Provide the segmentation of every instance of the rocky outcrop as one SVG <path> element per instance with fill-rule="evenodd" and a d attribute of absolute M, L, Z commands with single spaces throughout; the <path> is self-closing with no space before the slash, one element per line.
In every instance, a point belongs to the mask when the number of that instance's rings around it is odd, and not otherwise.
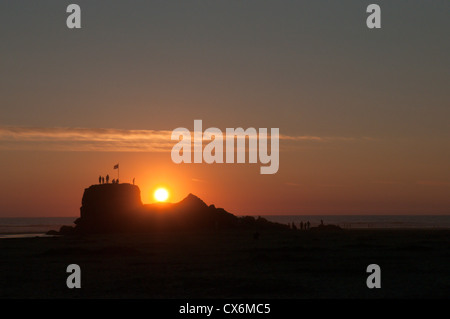
<path fill-rule="evenodd" d="M 140 190 L 137 186 L 129 184 L 102 184 L 91 186 L 85 189 L 82 199 L 82 205 L 80 209 L 80 217 L 75 222 L 75 228 L 69 229 L 65 228 L 60 230 L 60 234 L 110 233 L 135 232 L 147 232 L 163 230 L 212 230 L 230 228 L 258 229 L 263 228 L 288 228 L 287 226 L 269 222 L 263 218 L 243 217 L 239 218 L 221 208 L 217 208 L 213 205 L 208 205 L 195 195 L 191 194 L 178 203 L 160 203 L 143 205 L 141 201 Z"/>
<path fill-rule="evenodd" d="M 184 229 L 211 229 L 236 227 L 238 224 L 238 219 L 237 217 L 221 208 L 217 208 L 213 205 L 208 206 L 205 202 L 193 194 L 190 194 L 180 202 L 164 207 L 162 217 L 165 217 L 165 228 Z M 146 208 L 146 213 L 153 214 L 159 210 L 154 207 L 158 205 L 148 205 Z"/>
<path fill-rule="evenodd" d="M 137 186 L 129 184 L 102 184 L 100 185 L 93 185 L 85 190 L 82 199 L 82 205 L 80 209 L 80 218 L 75 221 L 77 232 L 112 232 L 126 230 L 133 225 L 139 212 L 143 208 L 140 195 L 140 190 Z"/>

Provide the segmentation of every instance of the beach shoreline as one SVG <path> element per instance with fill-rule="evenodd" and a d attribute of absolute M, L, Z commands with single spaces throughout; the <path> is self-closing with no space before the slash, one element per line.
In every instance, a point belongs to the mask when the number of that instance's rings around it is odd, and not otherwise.
<path fill-rule="evenodd" d="M 344 230 L 332 232 L 310 231 L 261 231 L 258 239 L 254 239 L 254 231 L 232 230 L 201 232 L 159 232 L 147 234 L 127 234 L 29 238 L 6 238 L 0 241 L 1 248 L 0 280 L 0 298 L 147 298 L 151 299 L 194 298 L 263 298 L 290 299 L 345 298 L 447 298 L 450 292 L 450 271 L 447 266 L 450 260 L 450 230 L 367 229 L 363 230 Z M 82 289 L 68 289 L 66 285 L 66 267 L 70 264 L 78 264 L 82 272 Z M 367 274 L 366 269 L 369 264 L 377 264 L 381 267 L 382 289 L 368 289 L 366 285 Z"/>

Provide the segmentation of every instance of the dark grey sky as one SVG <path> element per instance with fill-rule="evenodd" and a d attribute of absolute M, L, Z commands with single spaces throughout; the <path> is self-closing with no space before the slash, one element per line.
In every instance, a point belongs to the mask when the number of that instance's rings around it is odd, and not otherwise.
<path fill-rule="evenodd" d="M 0 4 L 1 71 L 0 100 L 1 108 L 0 125 L 107 127 L 135 129 L 172 129 L 181 125 L 189 125 L 194 118 L 201 118 L 212 126 L 244 126 L 279 127 L 292 134 L 363 135 L 448 134 L 446 119 L 449 115 L 450 52 L 449 29 L 449 1 L 378 1 L 382 9 L 382 30 L 368 30 L 365 24 L 367 5 L 373 1 L 259 1 L 76 1 L 82 8 L 82 30 L 68 30 L 65 25 L 67 1 L 5 1 Z"/>

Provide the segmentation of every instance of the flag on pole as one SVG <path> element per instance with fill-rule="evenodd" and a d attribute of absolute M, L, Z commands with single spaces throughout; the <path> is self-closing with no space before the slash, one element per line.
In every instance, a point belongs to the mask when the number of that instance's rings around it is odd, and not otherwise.
<path fill-rule="evenodd" d="M 118 169 L 119 168 L 119 164 L 116 164 L 114 167 L 114 169 Z"/>

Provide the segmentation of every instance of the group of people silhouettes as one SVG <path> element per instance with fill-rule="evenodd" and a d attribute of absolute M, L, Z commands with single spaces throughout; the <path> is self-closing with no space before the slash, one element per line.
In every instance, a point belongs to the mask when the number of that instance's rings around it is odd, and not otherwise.
<path fill-rule="evenodd" d="M 301 221 L 299 224 L 299 229 L 302 230 L 309 230 L 310 228 L 310 223 L 309 221 L 305 222 Z M 296 230 L 298 229 L 294 222 L 291 222 L 293 223 L 289 226 L 293 229 Z"/>
<path fill-rule="evenodd" d="M 99 177 L 99 184 L 105 184 L 105 180 L 107 185 L 109 182 L 109 175 L 106 175 L 106 177 L 100 176 Z M 119 179 L 113 179 L 112 182 L 112 184 L 117 184 L 119 183 Z"/>

